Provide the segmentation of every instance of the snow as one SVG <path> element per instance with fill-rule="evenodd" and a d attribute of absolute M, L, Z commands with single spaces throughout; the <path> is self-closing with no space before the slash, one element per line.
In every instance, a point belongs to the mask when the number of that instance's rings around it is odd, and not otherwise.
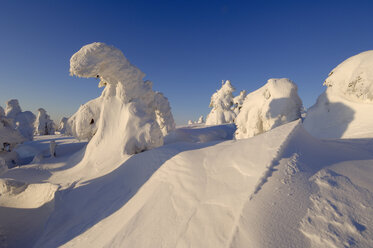
<path fill-rule="evenodd" d="M 227 82 L 222 82 L 222 87 L 216 92 L 212 95 L 209 107 L 212 108 L 211 112 L 207 115 L 206 120 L 206 125 L 215 125 L 227 123 L 233 123 L 235 116 L 236 116 L 232 109 L 233 103 L 233 94 L 232 94 L 235 90 L 231 84 L 229 80 L 225 81 Z"/>
<path fill-rule="evenodd" d="M 243 102 L 242 107 L 235 121 L 237 126 L 237 130 L 235 135 L 236 139 L 248 138 L 270 130 L 276 127 L 295 120 L 301 117 L 302 102 L 297 93 L 297 87 L 291 80 L 284 78 L 279 79 L 269 79 L 265 85 L 259 89 L 248 94 Z"/>
<path fill-rule="evenodd" d="M 233 98 L 234 109 L 233 110 L 236 115 L 238 115 L 242 107 L 244 101 L 247 95 L 247 94 L 246 90 L 242 90 L 239 95 Z"/>
<path fill-rule="evenodd" d="M 322 138 L 350 138 L 373 137 L 373 132 L 370 127 L 373 125 L 373 119 L 371 114 L 373 110 L 373 104 L 372 100 L 373 92 L 373 74 L 371 69 L 373 65 L 373 51 L 367 51 L 354 56 L 346 60 L 333 69 L 323 84 L 328 87 L 319 97 L 314 105 L 308 109 L 304 124 L 306 129 L 314 136 Z"/>
<path fill-rule="evenodd" d="M 35 120 L 35 116 L 32 112 L 28 111 L 26 111 L 22 112 L 21 108 L 17 99 L 12 99 L 7 102 L 6 103 L 5 116 L 10 120 L 12 120 L 12 124 L 15 129 L 19 130 L 19 131 L 27 140 L 31 140 L 33 136 L 33 133 L 34 129 L 33 124 Z"/>
<path fill-rule="evenodd" d="M 50 117 L 47 113 L 45 109 L 39 107 L 38 112 L 36 119 L 34 123 L 34 129 L 35 127 L 34 134 L 37 135 L 47 135 L 54 134 L 55 130 L 55 126 L 54 122 L 50 119 Z"/>
<path fill-rule="evenodd" d="M 57 128 L 57 130 L 59 133 L 60 134 L 66 134 L 67 132 L 67 124 L 68 118 L 64 117 L 62 117 Z"/>

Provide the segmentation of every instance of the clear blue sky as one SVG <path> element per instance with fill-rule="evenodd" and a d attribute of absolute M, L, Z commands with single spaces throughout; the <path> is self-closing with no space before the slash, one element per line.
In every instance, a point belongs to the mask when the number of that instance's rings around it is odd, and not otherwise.
<path fill-rule="evenodd" d="M 0 6 L 0 105 L 4 107 L 7 99 L 18 98 L 23 109 L 34 111 L 39 107 L 44 107 L 54 119 L 73 114 L 81 104 L 99 96 L 102 89 L 97 88 L 98 80 L 69 77 L 69 58 L 83 45 L 97 41 L 113 45 L 122 50 L 129 60 L 147 74 L 146 79 L 153 81 L 155 90 L 161 91 L 168 97 L 178 124 L 183 124 L 189 119 L 197 119 L 200 114 L 206 115 L 211 94 L 220 86 L 222 80 L 229 79 L 238 91 L 244 89 L 252 91 L 262 86 L 271 77 L 288 77 L 298 85 L 300 95 L 306 107 L 311 106 L 323 89 L 322 84 L 329 71 L 345 59 L 360 52 L 373 49 L 373 1 L 201 1 L 91 1 L 67 0 L 30 1 L 2 0 Z"/>

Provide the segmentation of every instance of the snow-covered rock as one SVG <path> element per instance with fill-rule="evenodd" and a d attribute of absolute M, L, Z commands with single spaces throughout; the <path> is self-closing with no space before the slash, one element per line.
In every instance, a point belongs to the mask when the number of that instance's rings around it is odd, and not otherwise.
<path fill-rule="evenodd" d="M 346 138 L 373 137 L 373 118 L 371 114 L 373 111 L 373 50 L 358 54 L 348 59 L 343 62 L 330 72 L 324 83 L 327 88 L 319 97 L 315 105 L 308 109 L 304 124 L 306 130 L 316 137 L 325 138 Z"/>
<path fill-rule="evenodd" d="M 234 103 L 233 110 L 236 115 L 238 115 L 240 111 L 240 110 L 242 107 L 244 101 L 247 95 L 247 94 L 246 90 L 242 90 L 239 95 L 233 98 L 233 105 Z"/>
<path fill-rule="evenodd" d="M 236 117 L 235 113 L 231 109 L 233 105 L 233 93 L 235 90 L 228 79 L 225 83 L 223 82 L 221 89 L 220 89 L 212 95 L 209 107 L 213 109 L 211 111 L 206 118 L 206 125 L 215 125 L 227 123 L 233 123 L 235 117 Z"/>
<path fill-rule="evenodd" d="M 6 104 L 5 115 L 7 119 L 12 121 L 12 123 L 13 127 L 19 131 L 27 140 L 31 140 L 33 136 L 33 131 L 34 129 L 33 124 L 35 120 L 35 116 L 32 112 L 28 111 L 26 111 L 22 112 L 21 108 L 17 99 L 10 99 Z"/>
<path fill-rule="evenodd" d="M 54 122 L 50 119 L 50 117 L 47 113 L 45 109 L 41 108 L 38 109 L 38 114 L 35 121 L 34 126 L 35 129 L 34 132 L 35 135 L 47 135 L 54 134 L 55 130 L 55 126 Z"/>
<path fill-rule="evenodd" d="M 132 154 L 163 145 L 163 136 L 154 110 L 155 102 L 155 93 L 152 89 L 151 83 L 143 81 L 144 73 L 130 63 L 126 58 L 121 51 L 112 46 L 96 42 L 83 47 L 71 57 L 70 64 L 70 74 L 80 77 L 91 77 L 101 79 L 99 86 L 106 86 L 97 102 L 102 101 L 96 134 L 92 138 L 89 143 L 86 150 L 85 157 L 91 159 L 100 153 L 105 153 L 108 155 L 112 153 L 119 154 Z"/>
<path fill-rule="evenodd" d="M 235 135 L 236 139 L 248 138 L 270 130 L 274 128 L 297 119 L 301 117 L 302 102 L 297 93 L 297 87 L 291 80 L 284 78 L 279 79 L 269 79 L 265 85 L 259 89 L 247 95 L 240 111 L 235 121 L 237 128 Z"/>

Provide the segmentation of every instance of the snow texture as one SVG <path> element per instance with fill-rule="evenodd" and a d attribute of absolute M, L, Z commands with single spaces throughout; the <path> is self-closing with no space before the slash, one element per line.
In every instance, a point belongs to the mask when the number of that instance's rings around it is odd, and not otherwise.
<path fill-rule="evenodd" d="M 222 87 L 216 92 L 212 95 L 209 107 L 213 109 L 211 111 L 206 118 L 206 125 L 215 125 L 229 123 L 233 123 L 235 117 L 236 117 L 235 113 L 231 109 L 233 105 L 233 93 L 235 89 L 231 84 L 229 80 L 225 81 L 227 82 L 222 82 Z"/>
<path fill-rule="evenodd" d="M 100 112 L 96 134 L 93 136 L 88 145 L 86 153 L 86 157 L 90 157 L 93 153 L 108 151 L 121 154 L 132 154 L 137 153 L 163 145 L 163 135 L 154 110 L 155 102 L 155 93 L 152 89 L 152 85 L 150 81 L 143 82 L 144 73 L 130 63 L 126 58 L 121 51 L 112 46 L 96 42 L 83 47 L 70 58 L 70 74 L 80 77 L 91 77 L 100 79 L 99 86 L 105 86 L 101 96 L 97 100 L 100 107 Z"/>
<path fill-rule="evenodd" d="M 328 88 L 318 98 L 316 103 L 312 107 L 308 109 L 304 124 L 306 129 L 314 136 L 322 138 L 348 138 L 373 137 L 373 132 L 370 127 L 373 125 L 373 118 L 371 114 L 373 111 L 373 70 L 373 51 L 367 51 L 354 56 L 346 60 L 331 71 L 324 84 Z"/>
<path fill-rule="evenodd" d="M 62 117 L 59 123 L 59 125 L 57 129 L 57 131 L 61 134 L 65 134 L 67 131 L 67 124 L 68 118 L 64 117 Z"/>
<path fill-rule="evenodd" d="M 233 98 L 233 102 L 234 106 L 233 105 L 233 110 L 236 115 L 238 115 L 242 107 L 244 101 L 247 95 L 247 94 L 246 90 L 242 90 L 239 95 Z"/>
<path fill-rule="evenodd" d="M 54 134 L 55 130 L 55 126 L 54 122 L 50 119 L 50 117 L 47 113 L 45 109 L 39 107 L 38 112 L 36 119 L 34 123 L 34 129 L 35 127 L 34 134 L 37 135 L 49 135 Z"/>
<path fill-rule="evenodd" d="M 291 80 L 284 78 L 279 79 L 269 79 L 265 85 L 259 89 L 247 95 L 240 111 L 235 121 L 237 128 L 235 138 L 238 139 L 248 138 L 270 130 L 274 128 L 297 119 L 301 117 L 302 102 L 297 93 L 297 87 Z"/>

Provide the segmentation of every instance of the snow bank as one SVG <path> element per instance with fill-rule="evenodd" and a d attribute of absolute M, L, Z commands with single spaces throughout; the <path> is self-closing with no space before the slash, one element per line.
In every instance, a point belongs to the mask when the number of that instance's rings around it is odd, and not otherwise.
<path fill-rule="evenodd" d="M 35 127 L 34 134 L 37 135 L 47 135 L 54 134 L 55 130 L 55 126 L 54 122 L 50 119 L 50 117 L 47 113 L 45 109 L 39 107 L 38 112 L 36 119 L 34 123 L 34 129 Z"/>
<path fill-rule="evenodd" d="M 248 138 L 270 130 L 276 127 L 300 118 L 301 114 L 302 102 L 297 93 L 297 87 L 293 82 L 285 78 L 280 79 L 269 79 L 265 85 L 259 89 L 247 95 L 240 111 L 235 121 L 237 128 L 235 135 L 236 139 Z"/>
<path fill-rule="evenodd" d="M 233 93 L 235 90 L 228 79 L 224 84 L 223 82 L 221 89 L 220 89 L 212 95 L 209 107 L 213 109 L 211 111 L 206 118 L 206 125 L 215 125 L 227 123 L 233 123 L 235 117 L 236 117 L 235 113 L 231 109 L 233 105 Z"/>
<path fill-rule="evenodd" d="M 100 110 L 99 119 L 96 133 L 88 144 L 85 156 L 88 158 L 95 153 L 96 157 L 99 150 L 99 153 L 132 154 L 163 145 L 163 136 L 162 131 L 157 121 L 157 117 L 153 106 L 164 107 L 164 99 L 159 96 L 156 98 L 162 102 L 155 102 L 156 94 L 152 89 L 152 84 L 148 81 L 144 82 L 142 78 L 146 75 L 127 60 L 121 51 L 112 46 L 96 42 L 83 47 L 71 57 L 70 64 L 70 71 L 71 75 L 88 78 L 91 77 L 101 79 L 99 86 L 105 86 L 101 96 L 96 100 Z M 167 118 L 167 112 L 161 116 L 158 118 Z M 169 127 L 165 122 L 164 131 Z M 91 120 L 89 118 L 85 118 L 90 124 Z"/>
<path fill-rule="evenodd" d="M 322 138 L 348 138 L 373 137 L 373 131 L 371 127 L 373 124 L 373 118 L 371 114 L 373 110 L 373 51 L 367 51 L 354 56 L 346 60 L 331 71 L 324 84 L 328 88 L 318 98 L 316 104 L 311 107 L 308 111 L 304 123 L 305 128 L 314 136 Z"/>
<path fill-rule="evenodd" d="M 19 100 L 13 99 L 9 100 L 6 104 L 5 115 L 10 121 L 11 119 L 13 124 L 12 124 L 15 129 L 19 130 L 19 131 L 26 139 L 31 140 L 33 136 L 33 133 L 34 129 L 33 124 L 35 120 L 35 116 L 32 112 L 28 111 L 26 111 L 22 112 L 21 108 L 18 101 Z"/>

